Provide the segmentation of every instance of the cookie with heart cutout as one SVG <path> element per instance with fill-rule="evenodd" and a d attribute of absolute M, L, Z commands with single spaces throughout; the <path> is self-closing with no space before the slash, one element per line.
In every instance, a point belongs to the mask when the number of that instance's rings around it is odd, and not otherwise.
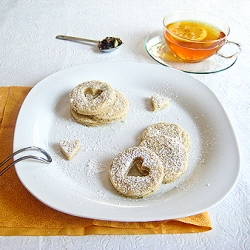
<path fill-rule="evenodd" d="M 69 94 L 69 98 L 71 109 L 80 114 L 87 115 L 95 115 L 104 112 L 112 106 L 116 98 L 116 94 L 114 89 L 107 83 L 96 80 L 87 81 L 80 84 L 75 87 Z"/>
<path fill-rule="evenodd" d="M 124 196 L 132 198 L 141 198 L 149 195 L 155 192 L 160 186 L 163 180 L 164 172 L 162 162 L 161 160 L 154 152 L 147 148 L 143 147 L 132 147 L 126 149 L 118 154 L 113 160 L 110 167 L 109 172 L 109 177 L 112 184 L 117 191 Z M 142 176 L 129 175 L 129 171 L 133 166 L 135 163 L 139 169 L 143 174 Z"/>
<path fill-rule="evenodd" d="M 103 125 L 115 122 L 122 121 L 125 117 L 127 114 L 129 107 L 129 103 L 126 97 L 121 93 L 117 91 L 117 97 L 115 102 L 112 107 L 107 110 L 106 112 L 96 115 L 83 115 L 76 112 L 72 109 L 70 109 L 71 114 L 74 120 L 79 123 L 84 125 L 93 127 L 96 126 L 103 126 Z"/>

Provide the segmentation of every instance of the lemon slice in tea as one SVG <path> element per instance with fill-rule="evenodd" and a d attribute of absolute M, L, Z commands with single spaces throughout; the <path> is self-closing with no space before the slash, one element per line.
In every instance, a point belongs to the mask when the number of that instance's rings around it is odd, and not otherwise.
<path fill-rule="evenodd" d="M 167 27 L 169 31 L 180 38 L 187 40 L 196 41 L 201 41 L 205 39 L 207 35 L 207 31 L 201 26 L 203 25 L 195 22 L 187 21 L 180 21 L 182 22 L 177 22 L 169 24 Z"/>

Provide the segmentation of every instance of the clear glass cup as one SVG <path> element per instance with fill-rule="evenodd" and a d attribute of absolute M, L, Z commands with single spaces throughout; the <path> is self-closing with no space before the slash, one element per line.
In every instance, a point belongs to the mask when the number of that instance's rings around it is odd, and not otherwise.
<path fill-rule="evenodd" d="M 241 50 L 240 44 L 228 40 L 228 36 L 230 32 L 230 29 L 227 23 L 218 17 L 207 13 L 194 11 L 180 11 L 167 14 L 163 20 L 164 30 L 164 37 L 168 46 L 175 56 L 182 61 L 187 62 L 199 62 L 210 57 L 216 53 L 226 58 L 230 58 L 238 54 Z M 229 51 L 231 52 L 221 53 L 218 51 L 226 44 L 235 47 Z"/>

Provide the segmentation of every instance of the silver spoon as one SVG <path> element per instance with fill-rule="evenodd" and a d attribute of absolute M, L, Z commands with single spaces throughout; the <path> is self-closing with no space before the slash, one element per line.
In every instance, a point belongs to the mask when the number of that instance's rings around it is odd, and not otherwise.
<path fill-rule="evenodd" d="M 76 42 L 83 42 L 94 43 L 98 44 L 98 47 L 101 51 L 106 52 L 111 52 L 116 49 L 123 44 L 121 43 L 123 43 L 120 38 L 111 37 L 107 37 L 101 41 L 89 39 L 83 38 L 74 37 L 70 36 L 63 35 L 59 35 L 55 37 L 61 40 L 66 40 Z"/>

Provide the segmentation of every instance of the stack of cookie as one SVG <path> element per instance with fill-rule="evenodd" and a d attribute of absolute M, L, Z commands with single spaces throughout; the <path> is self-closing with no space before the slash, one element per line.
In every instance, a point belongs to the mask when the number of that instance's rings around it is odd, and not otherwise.
<path fill-rule="evenodd" d="M 117 155 L 112 162 L 109 171 L 109 177 L 112 184 L 119 193 L 130 198 L 139 198 L 147 196 L 155 192 L 159 188 L 162 183 L 171 183 L 185 173 L 188 163 L 188 152 L 190 148 L 190 138 L 187 132 L 176 124 L 162 122 L 160 123 L 154 124 L 146 128 L 143 133 L 141 142 L 139 146 L 126 149 Z M 136 167 L 140 173 L 139 175 L 128 175 L 133 167 Z"/>
<path fill-rule="evenodd" d="M 84 82 L 76 86 L 71 92 L 69 96 L 71 114 L 75 121 L 87 126 L 101 126 L 110 123 L 123 120 L 127 113 L 129 109 L 129 103 L 126 97 L 120 92 L 111 87 L 108 83 L 102 82 L 95 80 Z"/>

